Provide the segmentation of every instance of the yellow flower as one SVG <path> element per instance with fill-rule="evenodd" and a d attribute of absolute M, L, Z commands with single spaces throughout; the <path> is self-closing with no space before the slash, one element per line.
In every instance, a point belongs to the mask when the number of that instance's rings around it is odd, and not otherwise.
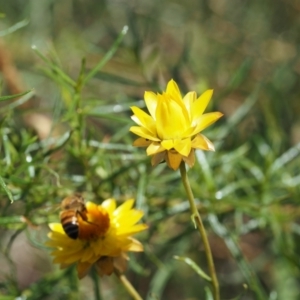
<path fill-rule="evenodd" d="M 73 264 L 77 264 L 78 277 L 81 278 L 85 276 L 92 265 L 95 265 L 99 275 L 110 275 L 116 267 L 120 271 L 125 271 L 127 258 L 126 252 L 131 251 L 138 252 L 143 251 L 143 247 L 140 242 L 131 237 L 134 234 L 147 229 L 147 224 L 136 223 L 143 217 L 143 212 L 132 208 L 135 201 L 131 199 L 126 201 L 117 208 L 115 199 L 107 199 L 100 205 L 90 202 L 85 203 L 87 220 L 83 220 L 78 213 L 77 219 L 79 226 L 79 235 L 77 239 L 72 239 L 66 235 L 61 223 L 53 223 L 49 224 L 51 231 L 47 236 L 51 239 L 46 242 L 46 245 L 55 249 L 51 254 L 54 258 L 54 262 L 60 264 L 61 269 Z"/>
<path fill-rule="evenodd" d="M 213 94 L 213 90 L 207 90 L 201 96 L 197 97 L 195 92 L 189 92 L 182 98 L 179 88 L 174 80 L 170 80 L 167 86 L 166 91 L 161 94 L 156 94 L 152 92 L 146 91 L 144 96 L 146 105 L 150 114 L 146 113 L 138 107 L 131 107 L 134 114 L 131 119 L 140 126 L 131 126 L 130 131 L 141 137 L 134 141 L 134 146 L 141 147 L 147 147 L 147 155 L 152 156 L 152 165 L 154 166 L 163 161 L 166 161 L 169 167 L 175 170 L 177 170 L 182 160 L 186 162 L 191 168 L 194 164 L 195 160 L 194 150 L 198 149 L 214 151 L 214 147 L 211 141 L 204 136 L 200 132 L 218 120 L 223 114 L 219 112 L 215 112 L 203 114 Z"/>

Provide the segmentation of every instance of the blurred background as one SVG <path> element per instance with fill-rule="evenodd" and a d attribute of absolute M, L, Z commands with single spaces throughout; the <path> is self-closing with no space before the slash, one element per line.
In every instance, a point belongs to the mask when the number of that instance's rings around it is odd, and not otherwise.
<path fill-rule="evenodd" d="M 142 100 L 145 89 L 160 93 L 172 77 L 177 82 L 183 94 L 193 90 L 199 94 L 210 88 L 214 88 L 214 95 L 207 111 L 221 111 L 226 116 L 204 132 L 216 145 L 216 153 L 197 152 L 197 164 L 188 174 L 209 235 L 221 289 L 221 299 L 300 299 L 299 221 L 300 147 L 300 86 L 299 82 L 300 66 L 299 48 L 300 42 L 300 2 L 296 0 L 276 0 L 226 1 L 222 0 L 162 1 L 20 0 L 0 1 L 0 62 L 2 95 L 18 94 L 30 89 L 35 90 L 15 101 L 0 102 L 0 174 L 8 189 L 1 183 L 0 200 L 0 299 L 99 299 L 95 290 L 100 288 L 102 299 L 131 299 L 115 277 L 106 277 L 94 281 L 90 275 L 78 282 L 73 268 L 61 272 L 52 262 L 49 251 L 43 244 L 47 239 L 47 223 L 58 220 L 58 211 L 51 209 L 67 195 L 75 191 L 82 192 L 87 199 L 99 202 L 113 196 L 121 202 L 130 197 L 135 198 L 137 207 L 146 211 L 144 220 L 150 227 L 148 232 L 138 235 L 145 247 L 145 253 L 131 256 L 127 277 L 145 299 L 209 299 L 208 284 L 186 263 L 173 259 L 174 255 L 189 257 L 203 269 L 207 270 L 202 244 L 190 221 L 189 209 L 179 173 L 170 170 L 163 164 L 153 169 L 143 149 L 134 149 L 131 145 L 135 137 L 127 130 L 132 126 L 130 105 L 144 106 Z M 82 116 L 80 134 L 70 134 L 78 129 L 76 93 L 59 70 L 75 81 L 96 66 L 109 53 L 114 55 L 82 89 L 79 107 Z M 126 24 L 128 31 L 115 53 L 110 49 Z M 9 191 L 14 202 L 9 200 Z"/>

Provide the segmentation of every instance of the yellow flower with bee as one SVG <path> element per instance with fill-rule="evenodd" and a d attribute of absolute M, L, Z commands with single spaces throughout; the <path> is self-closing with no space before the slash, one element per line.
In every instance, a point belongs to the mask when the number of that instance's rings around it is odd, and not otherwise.
<path fill-rule="evenodd" d="M 143 251 L 143 245 L 131 236 L 148 228 L 147 224 L 137 223 L 143 216 L 143 212 L 133 208 L 134 200 L 128 200 L 118 207 L 114 199 L 105 200 L 100 206 L 92 202 L 83 203 L 82 199 L 77 195 L 68 197 L 63 201 L 64 209 L 61 214 L 61 223 L 55 223 L 49 224 L 51 231 L 48 235 L 50 240 L 46 242 L 46 245 L 54 249 L 51 254 L 54 258 L 54 262 L 60 264 L 62 269 L 76 263 L 79 278 L 83 278 L 94 264 L 99 275 L 110 275 L 116 269 L 122 272 L 125 270 L 128 258 L 126 253 L 130 251 L 137 252 Z"/>

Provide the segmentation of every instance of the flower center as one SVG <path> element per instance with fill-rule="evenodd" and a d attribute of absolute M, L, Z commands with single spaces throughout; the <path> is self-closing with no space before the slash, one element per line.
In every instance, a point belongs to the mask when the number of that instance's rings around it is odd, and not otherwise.
<path fill-rule="evenodd" d="M 92 203 L 88 203 L 87 206 L 87 220 L 83 220 L 80 215 L 78 217 L 79 231 L 78 238 L 82 240 L 88 240 L 95 239 L 101 237 L 103 237 L 109 228 L 110 226 L 110 221 L 109 216 L 106 210 L 100 206 L 95 205 L 97 204 Z"/>

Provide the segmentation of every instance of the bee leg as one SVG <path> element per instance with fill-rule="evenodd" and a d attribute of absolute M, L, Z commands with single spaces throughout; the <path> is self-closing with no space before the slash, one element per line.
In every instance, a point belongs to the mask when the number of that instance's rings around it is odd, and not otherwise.
<path fill-rule="evenodd" d="M 85 212 L 82 212 L 78 211 L 77 214 L 79 214 L 84 221 L 92 225 L 97 226 L 98 226 L 98 225 L 89 221 L 88 222 L 87 216 Z"/>

